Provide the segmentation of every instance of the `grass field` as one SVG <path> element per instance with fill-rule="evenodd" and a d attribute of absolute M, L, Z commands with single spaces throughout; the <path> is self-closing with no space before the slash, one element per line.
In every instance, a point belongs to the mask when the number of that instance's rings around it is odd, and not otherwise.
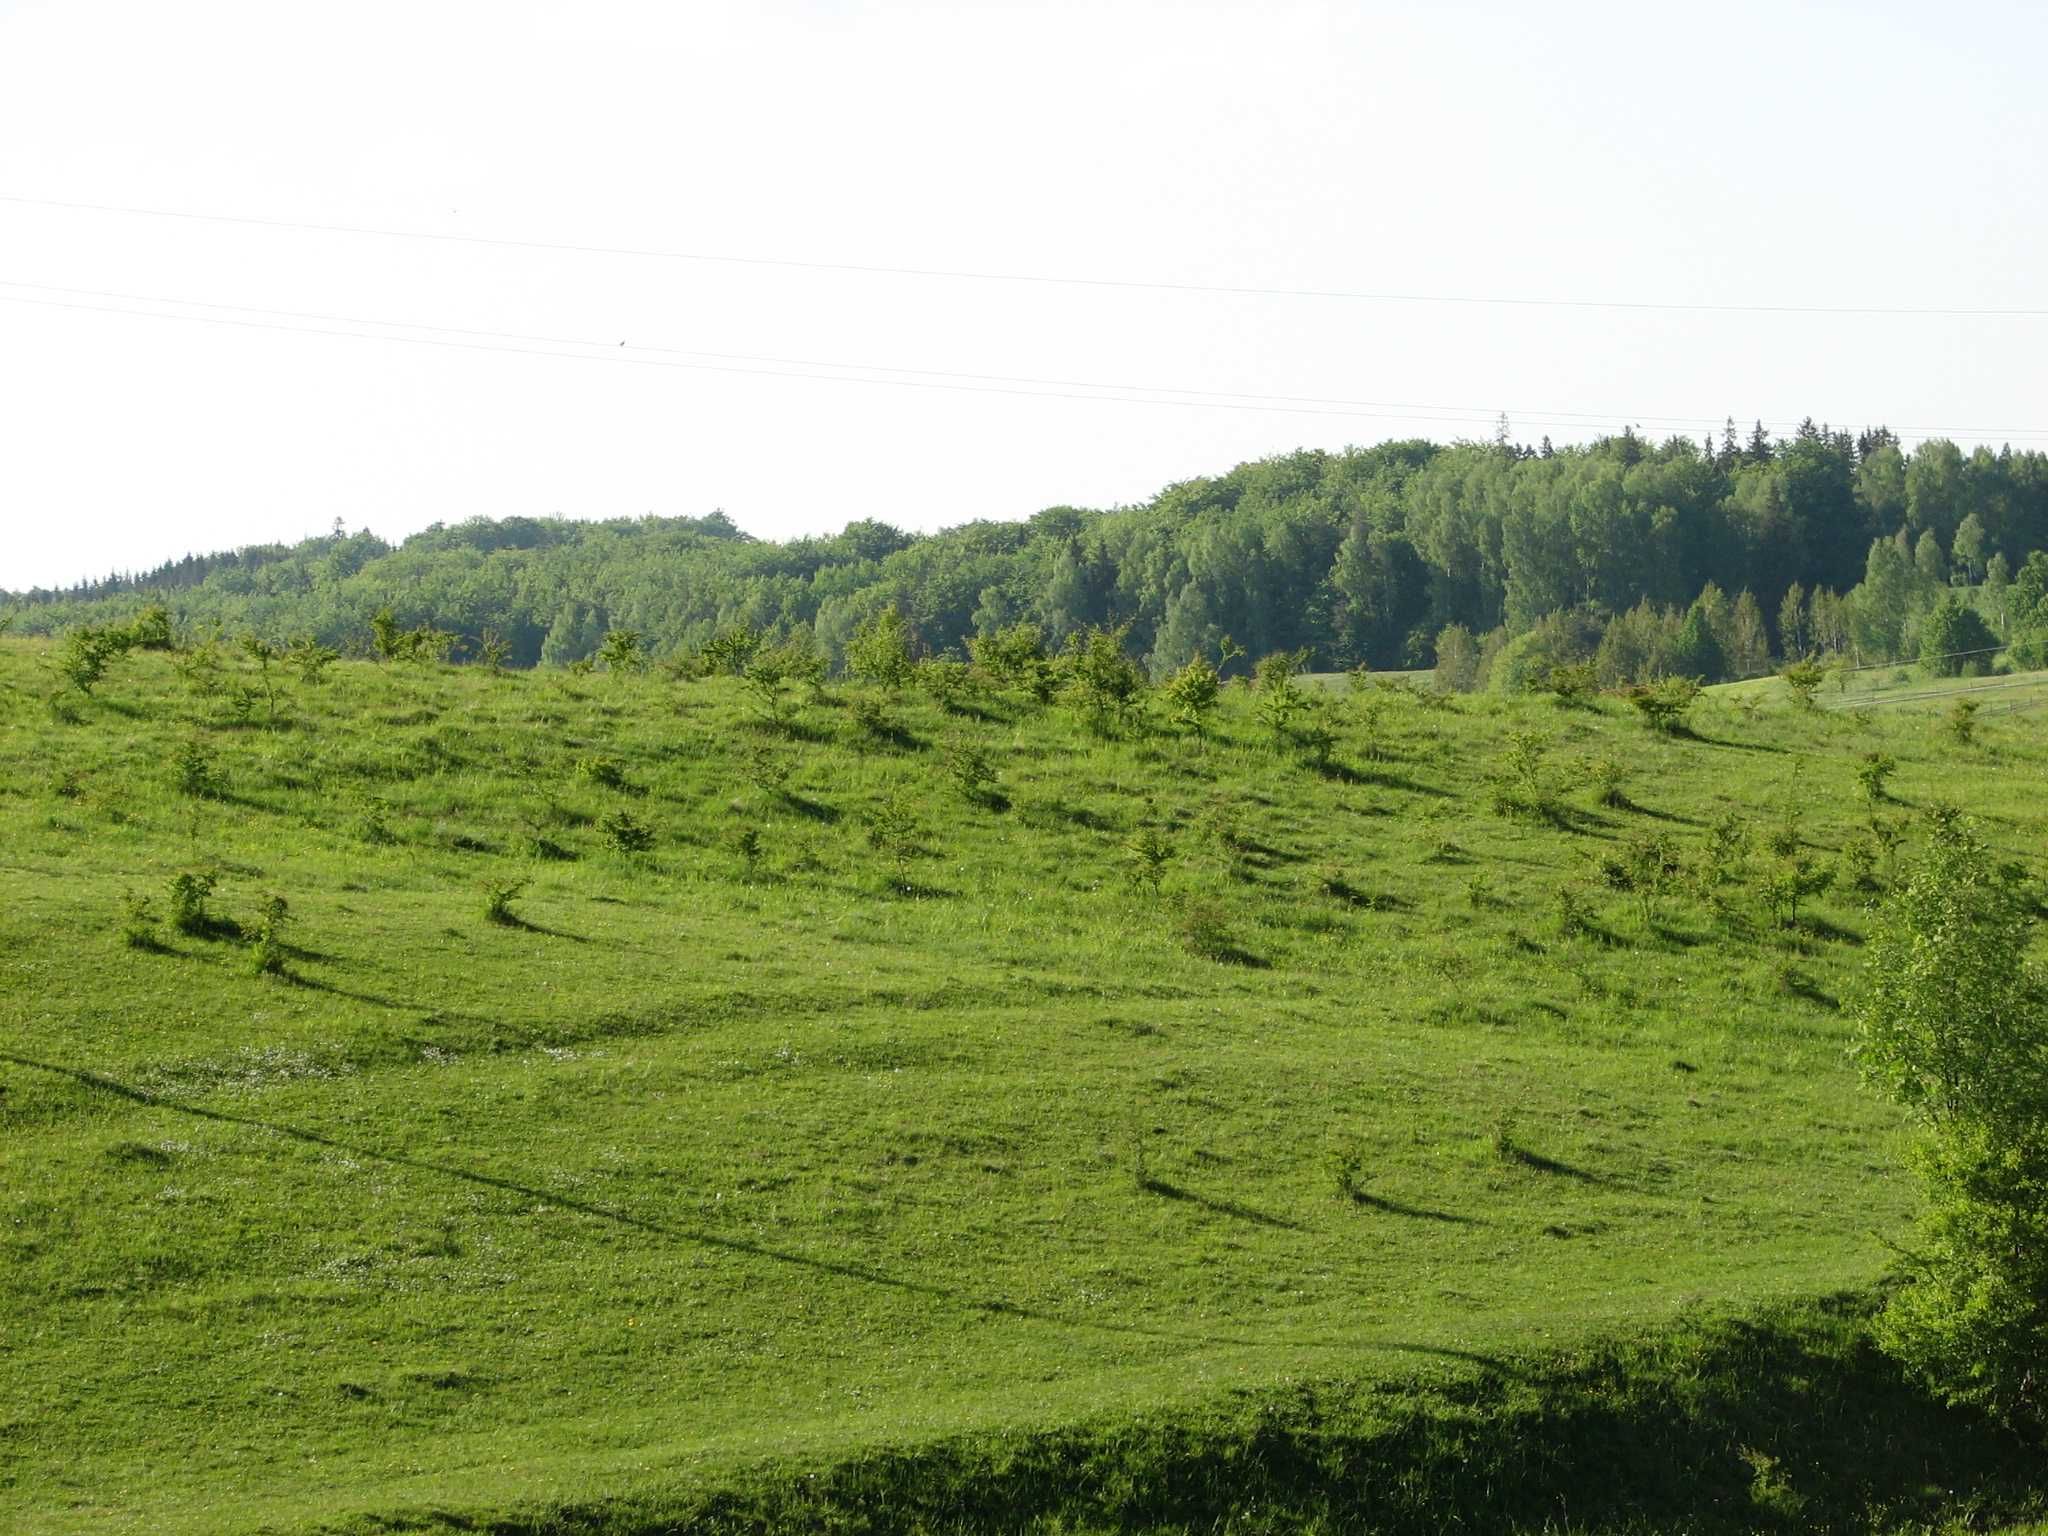
<path fill-rule="evenodd" d="M 959 1472 L 917 1529 L 1010 1528 L 969 1486 L 1051 1529 L 1091 1529 L 1115 1499 L 1031 1505 L 997 1476 L 1051 1446 L 1110 1488 L 1123 1458 L 1158 1471 L 1203 1448 L 1210 1505 L 1146 1516 L 1172 1527 L 1295 1528 L 1254 1479 L 1216 1471 L 1259 1424 L 1393 1423 L 1426 1397 L 1460 1425 L 1516 1382 L 1874 1284 L 1913 1207 L 1897 1115 L 1857 1085 L 1846 1013 L 1871 902 L 1913 850 L 1916 810 L 1949 798 L 2008 856 L 2038 864 L 2048 752 L 2027 716 L 1954 740 L 1934 706 L 1804 713 L 1765 694 L 1701 701 L 1690 734 L 1647 731 L 1625 705 L 1318 694 L 1328 755 L 1281 744 L 1228 692 L 1203 735 L 1159 718 L 1113 741 L 1073 713 L 984 689 L 944 707 L 912 693 L 786 695 L 771 718 L 733 681 L 343 663 L 318 684 L 137 652 L 53 710 L 47 651 L 0 640 L 0 1528 L 51 1531 L 650 1530 L 862 1485 L 847 1468 Z M 1768 1508 L 1776 1486 L 1737 1446 L 1708 1448 Z M 173 882 L 211 879 L 202 911 L 172 923 Z M 1858 784 L 1867 753 L 1897 762 L 1873 803 Z M 1786 871 L 1834 881 L 1788 909 Z"/>
<path fill-rule="evenodd" d="M 1945 678 L 1929 676 L 1917 666 L 1889 665 L 1830 675 L 1815 696 L 1816 706 L 1828 711 L 1889 709 L 1906 706 L 1945 706 L 1965 698 L 1976 701 L 1981 717 L 1988 721 L 2007 714 L 2025 715 L 2048 704 L 2048 672 L 2000 673 L 1982 676 Z M 1717 686 L 1706 691 L 1723 702 L 1783 702 L 1789 693 L 1782 679 L 1770 677 Z"/>

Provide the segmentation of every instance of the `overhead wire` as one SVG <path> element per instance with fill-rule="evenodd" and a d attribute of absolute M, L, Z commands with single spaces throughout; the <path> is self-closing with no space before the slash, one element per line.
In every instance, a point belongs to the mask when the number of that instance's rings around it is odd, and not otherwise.
<path fill-rule="evenodd" d="M 892 277 L 1250 297 L 1378 303 L 1701 313 L 1934 318 L 2048 318 L 2048 307 L 1840 305 L 1631 300 L 1305 288 L 881 264 L 642 247 L 216 213 L 189 210 L 0 194 L 0 204 L 323 234 L 428 241 L 560 253 Z"/>
<path fill-rule="evenodd" d="M 1682 417 L 1553 409 L 1540 410 L 1257 393 L 983 373 L 691 349 L 584 337 L 569 337 L 266 307 L 1 279 L 0 287 L 67 296 L 57 300 L 0 293 L 0 302 L 144 318 L 182 320 L 285 333 L 400 342 L 475 351 L 667 367 L 681 370 L 1042 398 L 1343 417 L 1490 427 L 1504 415 L 1523 426 L 1579 430 L 1601 423 L 1652 424 L 1674 431 L 1681 427 L 1710 433 L 1722 424 L 1708 417 Z M 1974 440 L 2004 441 L 2048 437 L 2048 428 L 1904 427 L 1911 434 L 1943 432 Z M 213 311 L 206 314 L 173 313 L 75 301 L 85 298 Z M 915 378 L 883 378 L 874 374 L 910 374 Z M 392 335 L 392 331 L 428 332 L 432 335 Z M 541 350 L 555 347 L 583 348 L 575 352 Z M 376 328 L 338 330 L 334 326 Z"/>

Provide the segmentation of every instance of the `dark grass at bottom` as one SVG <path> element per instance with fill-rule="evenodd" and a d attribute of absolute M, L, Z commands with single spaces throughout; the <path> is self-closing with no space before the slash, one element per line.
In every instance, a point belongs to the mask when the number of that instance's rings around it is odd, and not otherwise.
<path fill-rule="evenodd" d="M 1647 1340 L 1622 1340 L 1523 1366 L 1503 1360 L 1449 1357 L 1429 1381 L 1308 1382 L 1284 1393 L 1237 1393 L 1195 1411 L 1102 1421 L 1044 1434 L 971 1435 L 904 1452 L 879 1451 L 824 1466 L 777 1461 L 727 1485 L 578 1506 L 460 1514 L 399 1510 L 329 1529 L 351 1533 L 469 1531 L 504 1536 L 597 1536 L 804 1531 L 843 1533 L 1210 1532 L 1870 1532 L 1941 1527 L 1979 1529 L 2048 1515 L 2048 1448 L 1923 1392 L 1869 1341 L 1870 1297 L 1844 1297 L 1746 1320 L 1696 1320 Z"/>

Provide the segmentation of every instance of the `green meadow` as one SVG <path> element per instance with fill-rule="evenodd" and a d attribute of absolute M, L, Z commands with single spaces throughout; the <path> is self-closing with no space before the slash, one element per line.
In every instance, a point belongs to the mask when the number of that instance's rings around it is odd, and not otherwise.
<path fill-rule="evenodd" d="M 313 681 L 235 650 L 128 653 L 87 694 L 59 692 L 48 642 L 0 639 L 0 1529 L 43 1532 L 1320 1529 L 1883 1529 L 2041 1514 L 2006 1446 L 1910 1392 L 1856 1326 L 1914 1212 L 1901 1115 L 1861 1086 L 1850 1054 L 1862 942 L 1937 800 L 1962 805 L 1999 853 L 2038 870 L 2048 816 L 2039 725 L 1985 708 L 1965 742 L 1942 700 L 1804 709 L 1778 684 L 1703 695 L 1679 732 L 1655 731 L 1625 699 L 1438 697 L 1417 679 L 1308 688 L 1289 710 L 1236 685 L 1197 723 L 1150 697 L 1121 722 L 950 672 L 938 687 L 750 686 L 736 677 L 339 661 Z"/>

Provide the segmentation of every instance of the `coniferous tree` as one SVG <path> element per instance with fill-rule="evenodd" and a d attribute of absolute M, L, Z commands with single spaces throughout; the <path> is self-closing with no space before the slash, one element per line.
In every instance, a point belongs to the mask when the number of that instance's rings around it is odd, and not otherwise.
<path fill-rule="evenodd" d="M 1693 678 L 1705 683 L 1713 683 L 1725 679 L 1728 671 L 1727 658 L 1716 635 L 1703 601 L 1696 601 L 1689 610 L 1672 644 L 1671 663 L 1674 675 Z"/>

